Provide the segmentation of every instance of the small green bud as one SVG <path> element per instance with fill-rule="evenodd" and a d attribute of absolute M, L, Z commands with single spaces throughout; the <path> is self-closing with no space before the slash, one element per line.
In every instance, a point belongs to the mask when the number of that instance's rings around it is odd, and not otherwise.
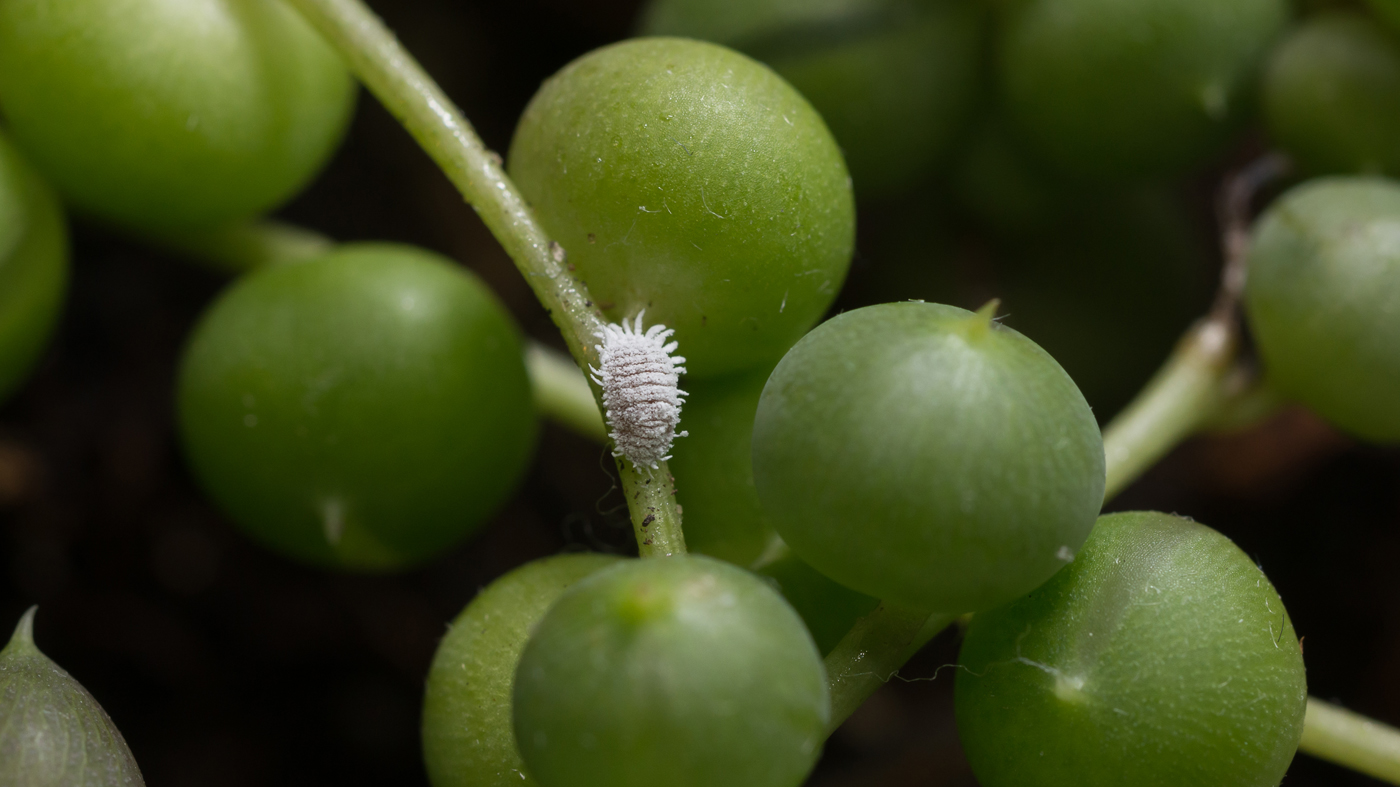
<path fill-rule="evenodd" d="M 37 607 L 31 607 L 22 617 L 8 645 L 0 653 L 0 787 L 73 787 L 144 786 L 143 778 L 122 735 L 92 695 L 85 688 L 37 648 L 33 639 L 33 622 Z"/>

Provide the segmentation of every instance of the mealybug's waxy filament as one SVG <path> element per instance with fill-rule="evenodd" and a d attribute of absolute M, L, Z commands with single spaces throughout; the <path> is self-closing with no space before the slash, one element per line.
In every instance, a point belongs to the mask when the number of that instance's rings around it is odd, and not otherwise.
<path fill-rule="evenodd" d="M 596 336 L 603 341 L 597 346 L 601 366 L 591 369 L 594 381 L 602 388 L 606 420 L 615 448 L 614 455 L 624 457 L 636 465 L 657 468 L 659 462 L 670 458 L 670 451 L 674 437 L 685 436 L 686 432 L 676 432 L 685 393 L 678 388 L 679 375 L 685 372 L 685 357 L 671 356 L 678 346 L 676 341 L 667 342 L 674 332 L 659 323 L 644 330 L 640 312 L 631 325 L 624 319 L 620 325 L 610 323 Z"/>

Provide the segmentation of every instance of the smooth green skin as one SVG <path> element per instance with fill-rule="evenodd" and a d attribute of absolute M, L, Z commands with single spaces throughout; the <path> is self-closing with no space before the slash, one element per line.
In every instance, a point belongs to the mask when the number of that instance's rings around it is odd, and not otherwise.
<path fill-rule="evenodd" d="M 437 255 L 408 246 L 355 243 L 314 261 L 256 271 L 230 288 L 203 317 L 186 348 L 178 384 L 179 423 L 188 458 L 207 491 L 243 530 L 270 548 L 310 563 L 368 570 L 392 570 L 432 556 L 477 529 L 512 492 L 529 461 L 536 425 L 520 341 L 509 315 L 487 287 L 466 270 Z"/>
<path fill-rule="evenodd" d="M 0 134 L 0 403 L 22 384 L 41 356 L 58 321 L 67 288 L 69 276 L 68 244 L 65 220 L 57 199 L 21 159 L 6 137 Z"/>
<path fill-rule="evenodd" d="M 764 580 L 724 562 L 696 555 L 623 562 L 594 574 L 567 591 L 543 618 L 521 656 L 514 692 L 515 733 L 528 769 L 545 787 L 794 787 L 804 780 L 820 753 L 831 710 L 823 663 L 799 617 Z"/>
<path fill-rule="evenodd" d="M 958 729 L 970 764 L 983 787 L 1183 787 L 1271 787 L 1281 781 L 1301 738 L 1307 691 L 1301 647 L 1278 594 L 1254 563 L 1222 534 L 1188 520 L 1151 511 L 1103 516 L 1076 561 L 1027 597 L 973 618 L 962 648 L 955 695 Z"/>
<path fill-rule="evenodd" d="M 983 610 L 1003 603 L 1045 582 L 1086 539 L 1102 502 L 1105 470 L 1101 435 L 1088 405 L 1065 371 L 1031 340 L 980 315 L 937 303 L 907 302 L 867 307 L 840 315 L 817 328 L 790 351 L 772 374 L 759 403 L 753 435 L 754 476 L 761 503 L 792 550 L 820 572 L 862 593 L 921 609 L 954 612 Z"/>
<path fill-rule="evenodd" d="M 338 57 L 291 8 L 273 0 L 0 0 L 0 106 L 18 145 L 75 208 L 122 227 L 153 233 L 206 228 L 246 218 L 277 206 L 301 189 L 329 158 L 345 131 L 354 103 L 354 84 Z"/>
<path fill-rule="evenodd" d="M 683 508 L 687 549 L 750 568 L 774 581 L 782 594 L 802 618 L 822 654 L 829 652 L 859 618 L 874 609 L 878 600 L 843 587 L 816 571 L 787 549 L 775 559 L 767 559 L 777 533 L 761 507 L 753 480 L 751 441 L 754 416 L 770 371 L 766 368 L 730 377 L 687 383 L 688 396 L 679 426 L 690 434 L 675 444 L 669 466 L 677 485 L 677 499 Z"/>
<path fill-rule="evenodd" d="M 570 262 L 610 319 L 621 320 L 645 311 L 645 323 L 673 327 L 691 379 L 709 377 L 773 362 L 819 318 L 843 284 L 853 248 L 854 208 L 849 179 L 839 151 L 824 124 L 806 100 L 767 67 L 723 47 L 695 40 L 636 39 L 605 47 L 576 60 L 545 83 L 525 111 L 511 147 L 508 169 L 548 232 L 567 250 Z"/>
<path fill-rule="evenodd" d="M 1275 50 L 1266 73 L 1263 91 L 1264 114 L 1271 136 L 1306 170 L 1314 172 L 1367 172 L 1400 174 L 1400 36 L 1357 13 L 1331 13 L 1315 17 L 1297 29 Z"/>
<path fill-rule="evenodd" d="M 1009 0 L 1002 16 L 997 51 L 998 79 L 1006 111 L 1029 145 L 1056 165 L 1085 178 L 1118 179 L 1172 175 L 1201 163 L 1213 154 L 1237 125 L 1262 56 L 1288 20 L 1286 0 L 1137 0 Z"/>
<path fill-rule="evenodd" d="M 1375 14 L 1383 20 L 1389 23 L 1392 29 L 1396 31 L 1400 31 L 1400 0 L 1369 0 L 1370 5 Z"/>
<path fill-rule="evenodd" d="M 1271 384 L 1282 394 L 1296 398 L 1332 423 L 1369 441 L 1388 443 L 1400 441 L 1400 265 L 1400 182 L 1383 178 L 1342 176 L 1309 180 L 1276 200 L 1257 222 L 1249 261 L 1250 273 L 1245 295 L 1246 313 Z"/>
<path fill-rule="evenodd" d="M 569 554 L 533 561 L 492 582 L 456 617 L 437 650 L 426 683 L 422 727 L 424 757 L 430 781 L 434 787 L 510 787 L 538 784 L 525 770 L 516 745 L 512 723 L 512 694 L 517 664 L 530 633 L 552 604 L 571 586 L 595 572 L 618 561 L 618 557 L 595 554 Z"/>
<path fill-rule="evenodd" d="M 976 3 L 963 0 L 849 0 L 842 3 L 792 4 L 790 0 L 657 0 L 646 9 L 640 29 L 646 34 L 696 37 L 731 46 L 767 63 L 809 99 L 827 123 L 845 155 L 857 192 L 863 197 L 890 195 L 907 188 L 952 154 L 954 140 L 964 130 L 979 86 L 984 18 Z"/>
<path fill-rule="evenodd" d="M 0 653 L 0 784 L 18 787 L 137 787 L 144 785 L 141 773 L 121 733 L 91 694 L 62 668 L 39 651 L 33 640 L 32 626 L 36 608 L 31 608 L 22 618 L 7 646 Z"/>

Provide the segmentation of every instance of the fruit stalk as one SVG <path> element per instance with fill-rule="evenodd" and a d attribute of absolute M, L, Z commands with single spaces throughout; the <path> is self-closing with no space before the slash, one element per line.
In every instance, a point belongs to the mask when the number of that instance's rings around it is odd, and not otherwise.
<path fill-rule="evenodd" d="M 289 0 L 289 4 L 301 13 L 344 58 L 354 74 L 402 124 L 454 184 L 507 252 L 559 329 L 580 369 L 599 364 L 596 345 L 606 321 L 584 284 L 570 273 L 566 251 L 545 233 L 519 191 L 504 172 L 499 155 L 487 149 L 466 118 L 369 8 L 358 0 Z M 657 470 L 642 469 L 619 457 L 618 468 L 642 556 L 662 556 L 685 553 L 679 511 L 675 503 L 674 483 L 664 461 Z M 590 386 L 601 411 L 601 393 L 595 384 Z"/>
<path fill-rule="evenodd" d="M 861 619 L 824 660 L 831 699 L 831 719 L 827 732 L 832 733 L 872 694 L 891 679 L 910 657 L 950 624 L 957 616 L 939 613 L 933 614 L 883 602 L 875 610 Z"/>
<path fill-rule="evenodd" d="M 1388 783 L 1400 785 L 1400 730 L 1309 696 L 1299 751 L 1369 775 Z"/>

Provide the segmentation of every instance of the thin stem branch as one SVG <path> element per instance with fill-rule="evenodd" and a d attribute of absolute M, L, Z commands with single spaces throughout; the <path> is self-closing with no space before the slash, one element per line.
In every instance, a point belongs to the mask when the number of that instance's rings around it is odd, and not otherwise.
<path fill-rule="evenodd" d="M 681 526 L 680 509 L 675 500 L 675 484 L 663 461 L 657 470 L 639 467 L 619 456 L 617 463 L 641 557 L 666 557 L 685 554 L 687 550 Z"/>
<path fill-rule="evenodd" d="M 1207 318 L 1187 332 L 1165 364 L 1143 390 L 1105 429 L 1103 437 L 1106 465 L 1105 501 L 1110 499 L 1216 414 L 1226 398 L 1226 383 L 1230 380 L 1238 342 L 1237 333 L 1228 320 Z"/>
<path fill-rule="evenodd" d="M 531 340 L 527 345 L 525 357 L 536 407 L 542 414 L 583 437 L 604 444 L 608 443 L 608 435 L 587 379 L 570 357 Z"/>
<path fill-rule="evenodd" d="M 919 649 L 956 619 L 956 615 L 934 614 L 883 602 L 874 611 L 859 620 L 852 629 L 825 658 L 832 712 L 827 732 L 832 733 L 867 699 L 892 678 L 897 672 Z"/>
<path fill-rule="evenodd" d="M 211 268 L 231 275 L 243 273 L 269 265 L 310 259 L 328 252 L 334 245 L 334 241 L 319 233 L 295 225 L 265 219 L 232 225 L 215 231 L 164 236 L 153 241 L 167 248 L 186 255 Z"/>
<path fill-rule="evenodd" d="M 1374 777 L 1394 785 L 1400 785 L 1400 730 L 1309 696 L 1299 751 Z"/>
<path fill-rule="evenodd" d="M 597 365 L 596 340 L 606 321 L 582 282 L 572 275 L 564 248 L 549 238 L 520 193 L 504 172 L 500 157 L 487 149 L 465 117 L 362 0 L 287 0 L 337 49 L 352 71 L 411 134 L 457 188 L 507 252 L 559 329 L 579 369 Z M 621 459 L 618 467 L 643 556 L 683 554 L 685 550 L 673 481 L 664 461 L 657 470 L 640 469 Z M 598 409 L 602 410 L 600 389 L 589 381 Z"/>

